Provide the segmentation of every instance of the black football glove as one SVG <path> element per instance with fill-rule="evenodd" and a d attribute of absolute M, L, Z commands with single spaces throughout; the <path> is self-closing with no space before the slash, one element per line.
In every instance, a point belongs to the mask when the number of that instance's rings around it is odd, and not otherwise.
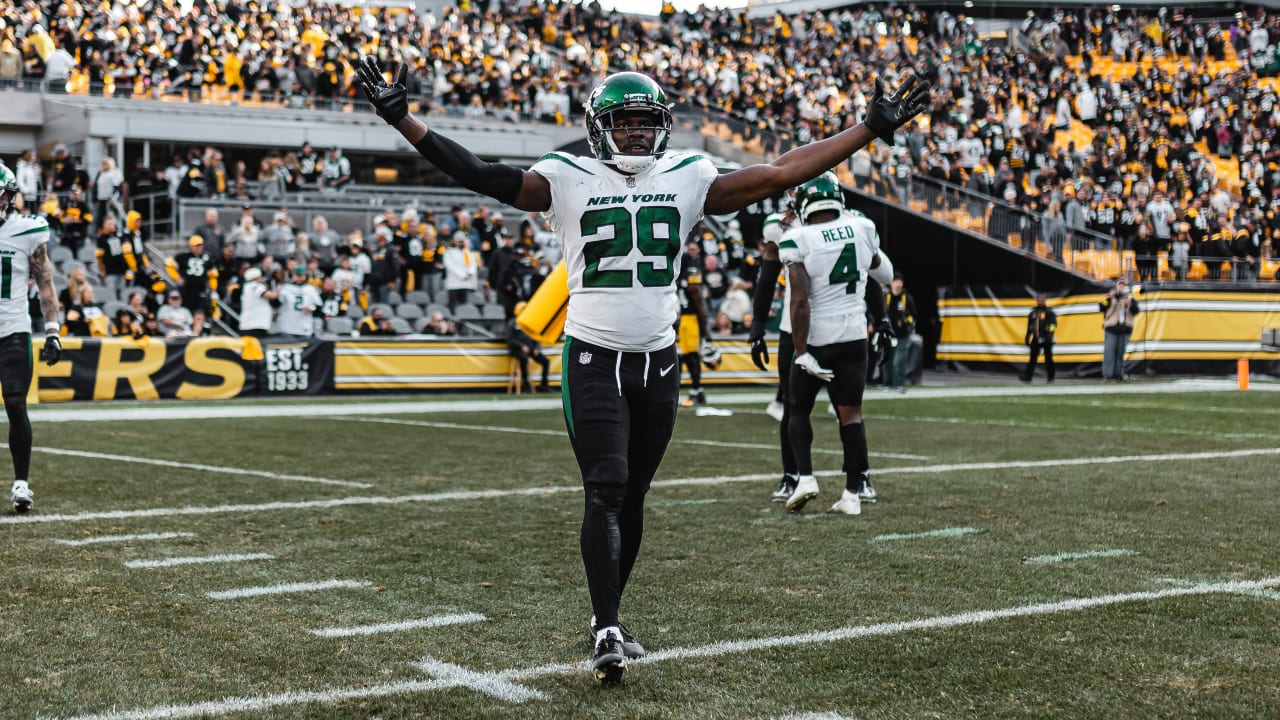
<path fill-rule="evenodd" d="M 881 341 L 882 345 L 887 346 L 890 338 L 894 336 L 893 331 L 892 324 L 887 317 L 882 319 L 877 323 L 876 330 L 877 334 L 881 337 Z"/>
<path fill-rule="evenodd" d="M 762 371 L 768 371 L 767 365 L 770 359 L 767 344 L 764 338 L 764 329 L 757 331 L 754 328 L 749 335 L 749 339 L 751 350 L 751 357 L 754 364 Z"/>
<path fill-rule="evenodd" d="M 41 359 L 51 366 L 56 364 L 59 360 L 62 349 L 59 336 L 51 334 L 46 336 L 45 342 L 41 351 Z"/>
<path fill-rule="evenodd" d="M 406 74 L 405 64 L 401 64 L 395 76 L 395 82 L 390 84 L 386 82 L 376 57 L 366 54 L 355 67 L 359 85 L 379 116 L 390 125 L 397 125 L 408 113 L 407 89 L 404 82 Z"/>
<path fill-rule="evenodd" d="M 931 102 L 931 81 L 913 74 L 906 77 L 895 92 L 886 97 L 881 80 L 877 78 L 875 84 L 875 92 L 864 123 L 874 134 L 889 145 L 894 145 L 894 132 L 924 110 Z"/>

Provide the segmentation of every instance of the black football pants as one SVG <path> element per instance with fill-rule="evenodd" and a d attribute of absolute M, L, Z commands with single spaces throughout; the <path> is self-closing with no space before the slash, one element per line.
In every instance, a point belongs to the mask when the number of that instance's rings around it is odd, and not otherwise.
<path fill-rule="evenodd" d="M 618 605 L 642 543 L 644 499 L 672 435 L 678 406 L 680 374 L 676 346 L 648 353 L 614 351 L 567 337 L 562 352 L 562 392 L 565 421 L 584 484 L 585 504 L 580 536 L 581 550 L 592 606 L 599 628 L 618 624 Z"/>

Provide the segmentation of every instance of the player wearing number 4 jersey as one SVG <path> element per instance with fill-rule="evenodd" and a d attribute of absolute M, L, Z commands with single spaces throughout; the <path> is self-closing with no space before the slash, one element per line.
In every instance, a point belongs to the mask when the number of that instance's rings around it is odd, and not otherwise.
<path fill-rule="evenodd" d="M 797 211 L 805 224 L 788 230 L 778 242 L 778 257 L 787 268 L 792 340 L 795 354 L 789 378 L 790 416 L 788 430 L 798 476 L 796 487 L 786 501 L 787 510 L 797 512 L 820 492 L 812 467 L 811 450 L 813 435 L 810 417 L 818 392 L 824 384 L 838 416 L 847 486 L 831 510 L 854 515 L 861 513 L 860 493 L 869 468 L 867 444 L 860 408 L 866 380 L 867 344 L 867 309 L 864 292 L 870 271 L 882 264 L 875 224 L 859 213 L 845 209 L 842 189 L 834 175 L 827 173 L 803 185 L 797 193 Z"/>
<path fill-rule="evenodd" d="M 28 302 L 28 280 L 33 277 L 37 283 L 46 337 L 40 357 L 51 366 L 57 362 L 61 353 L 58 307 L 47 250 L 50 233 L 47 221 L 41 218 L 13 213 L 13 203 L 18 193 L 15 176 L 0 162 L 0 387 L 9 424 L 8 443 L 13 462 L 15 479 L 11 489 L 11 500 L 16 512 L 29 511 L 33 504 L 33 493 L 28 483 L 32 436 L 26 401 L 32 378 L 33 365 L 31 337 L 32 328 Z"/>
<path fill-rule="evenodd" d="M 568 432 L 583 480 L 586 502 L 579 541 L 593 613 L 593 675 L 602 685 L 620 682 L 628 659 L 644 652 L 620 624 L 619 604 L 641 545 L 644 498 L 671 437 L 676 415 L 680 377 L 673 325 L 677 316 L 676 274 L 685 235 L 704 214 L 726 214 L 777 194 L 834 167 L 877 136 L 892 144 L 894 130 L 924 109 L 929 99 L 928 85 L 911 76 L 891 95 L 877 87 L 866 121 L 829 138 L 792 150 L 774 161 L 719 175 L 709 160 L 699 154 L 666 153 L 673 122 L 667 96 L 649 76 L 627 72 L 607 76 L 589 95 L 585 109 L 591 158 L 552 152 L 528 170 L 485 161 L 427 126 L 409 112 L 403 64 L 390 84 L 371 55 L 358 64 L 359 84 L 380 116 L 397 129 L 423 156 L 462 185 L 520 209 L 546 214 L 557 236 L 569 275 L 569 296 L 562 366 L 563 407 Z"/>

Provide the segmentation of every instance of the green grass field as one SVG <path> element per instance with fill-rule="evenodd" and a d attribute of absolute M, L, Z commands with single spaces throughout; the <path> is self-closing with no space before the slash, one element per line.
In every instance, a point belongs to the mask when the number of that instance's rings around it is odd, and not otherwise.
<path fill-rule="evenodd" d="M 761 718 L 1280 718 L 1280 500 L 1280 394 L 1231 392 L 1170 383 L 1153 392 L 1048 394 L 1043 389 L 892 396 L 870 391 L 865 410 L 879 501 L 857 518 L 827 514 L 842 485 L 836 427 L 825 415 L 815 420 L 822 495 L 798 515 L 768 501 L 777 477 L 776 426 L 758 402 L 714 392 L 733 417 L 697 417 L 685 410 L 648 503 L 645 545 L 622 607 L 626 623 L 650 651 L 618 688 L 599 690 L 586 672 L 588 603 L 577 545 L 582 492 L 553 396 L 470 412 L 436 412 L 437 395 L 357 410 L 350 403 L 222 404 L 207 409 L 245 408 L 247 417 L 140 419 L 139 409 L 200 410 L 193 404 L 108 405 L 110 420 L 52 422 L 39 415 L 67 407 L 35 408 L 34 512 L 0 512 L 0 687 L 0 718 Z M 252 595 L 288 583 L 295 591 Z"/>

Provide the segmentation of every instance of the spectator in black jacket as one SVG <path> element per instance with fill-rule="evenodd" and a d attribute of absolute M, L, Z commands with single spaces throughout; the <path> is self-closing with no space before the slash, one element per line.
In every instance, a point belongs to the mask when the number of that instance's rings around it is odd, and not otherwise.
<path fill-rule="evenodd" d="M 1053 383 L 1055 378 L 1055 367 L 1052 350 L 1057 324 L 1056 315 L 1053 310 L 1047 307 L 1045 293 L 1036 293 L 1036 304 L 1028 315 L 1028 324 L 1024 342 L 1030 349 L 1029 359 L 1021 378 L 1024 383 L 1032 382 L 1039 355 L 1043 352 L 1048 383 Z"/>
<path fill-rule="evenodd" d="M 529 361 L 532 360 L 541 366 L 541 381 L 538 389 L 545 391 L 548 389 L 549 360 L 542 352 L 541 343 L 531 338 L 519 328 L 514 319 L 509 319 L 507 325 L 507 342 L 509 355 L 519 362 L 522 388 L 524 392 L 533 392 L 529 376 Z M 525 306 L 526 302 L 520 302 L 514 306 L 514 313 L 517 317 Z"/>
<path fill-rule="evenodd" d="M 905 290 L 903 274 L 895 273 L 890 285 L 890 290 L 885 296 L 885 305 L 892 332 L 888 362 L 888 373 L 884 373 L 884 389 L 895 389 L 902 394 L 906 392 L 906 380 L 910 351 L 911 339 L 914 329 L 916 311 L 913 300 Z"/>

